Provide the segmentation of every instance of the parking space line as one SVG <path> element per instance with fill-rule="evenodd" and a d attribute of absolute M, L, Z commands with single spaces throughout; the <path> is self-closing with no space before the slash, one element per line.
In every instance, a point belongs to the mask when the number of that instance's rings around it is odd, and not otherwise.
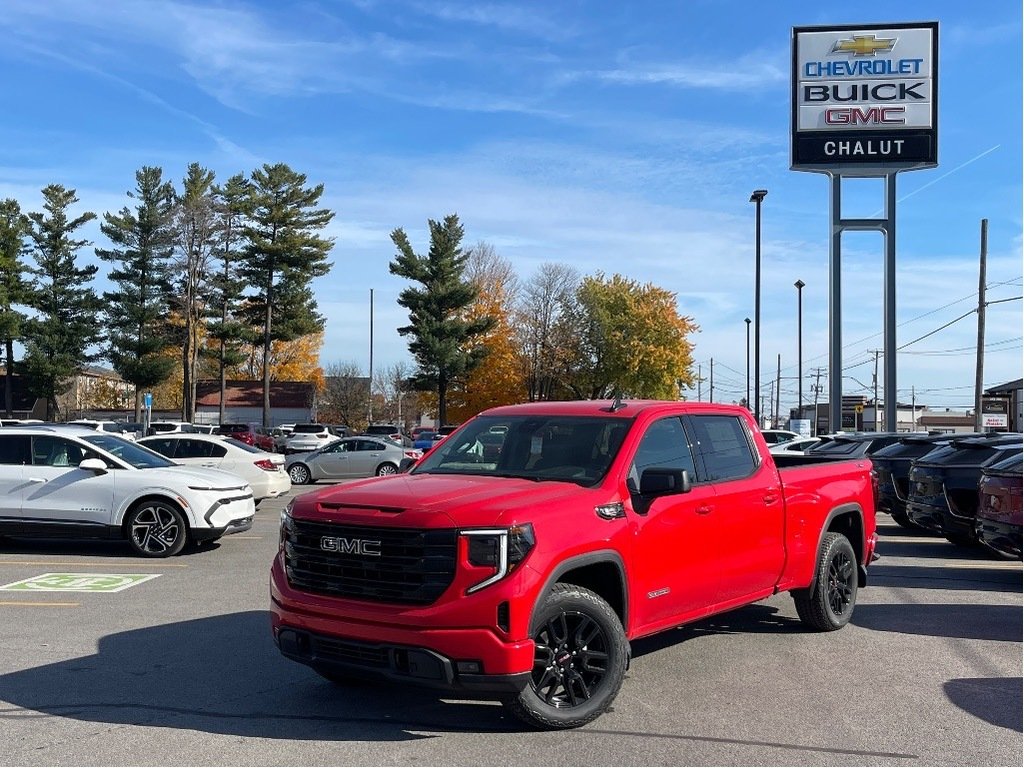
<path fill-rule="evenodd" d="M 26 601 L 0 601 L 0 606 L 44 607 L 79 607 L 80 604 L 76 602 L 48 602 Z"/>
<path fill-rule="evenodd" d="M 261 536 L 246 536 L 235 535 L 223 539 L 223 541 L 242 540 L 259 540 L 265 537 Z"/>
<path fill-rule="evenodd" d="M 92 567 L 101 567 L 108 568 L 115 565 L 119 568 L 124 567 L 133 568 L 135 567 L 184 568 L 190 567 L 186 564 L 171 564 L 163 562 L 155 563 L 120 563 L 122 562 L 85 563 L 74 561 L 26 561 L 6 560 L 0 559 L 0 566 L 5 565 L 57 566 Z"/>

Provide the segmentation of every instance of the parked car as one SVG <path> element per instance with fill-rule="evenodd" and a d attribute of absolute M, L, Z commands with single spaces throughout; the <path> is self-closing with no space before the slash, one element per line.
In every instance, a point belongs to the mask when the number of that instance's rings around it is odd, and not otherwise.
<path fill-rule="evenodd" d="M 947 445 L 955 439 L 962 439 L 982 436 L 978 434 L 931 434 L 911 433 L 902 437 L 896 442 L 875 451 L 872 455 L 873 474 L 876 510 L 888 513 L 897 524 L 906 528 L 918 528 L 907 515 L 906 504 L 909 493 L 909 475 L 913 462 L 939 447 Z"/>
<path fill-rule="evenodd" d="M 242 442 L 271 453 L 275 452 L 275 441 L 266 428 L 259 424 L 253 423 L 242 424 L 238 423 L 220 424 L 215 434 L 231 437 Z"/>
<path fill-rule="evenodd" d="M 270 429 L 270 434 L 274 441 L 274 448 L 276 452 L 285 453 L 287 440 L 291 433 L 294 425 L 281 425 Z"/>
<path fill-rule="evenodd" d="M 127 439 L 134 440 L 139 436 L 138 432 L 142 428 L 138 424 L 139 430 L 135 429 L 136 424 L 127 422 L 97 420 L 89 419 L 81 419 L 69 422 L 69 425 L 86 427 L 98 431 L 103 431 L 120 435 Z"/>
<path fill-rule="evenodd" d="M 769 451 L 773 454 L 801 454 L 812 447 L 822 442 L 822 438 L 818 437 L 797 437 L 799 438 L 777 443 L 769 444 Z"/>
<path fill-rule="evenodd" d="M 284 458 L 276 454 L 269 455 L 266 451 L 234 438 L 210 435 L 182 435 L 152 436 L 139 440 L 139 444 L 157 452 L 179 464 L 215 468 L 237 475 L 251 486 L 256 505 L 265 498 L 275 498 L 287 492 L 292 485 L 285 468 Z"/>
<path fill-rule="evenodd" d="M 193 429 L 196 434 L 217 434 L 216 430 L 220 426 L 216 424 L 193 424 Z"/>
<path fill-rule="evenodd" d="M 1016 455 L 983 469 L 979 489 L 979 506 L 975 526 L 975 534 L 980 543 L 994 552 L 1021 560 L 1022 556 L 1022 455 Z"/>
<path fill-rule="evenodd" d="M 285 454 L 305 453 L 317 450 L 337 440 L 326 425 L 315 423 L 296 424 L 292 432 L 288 437 L 285 444 Z"/>
<path fill-rule="evenodd" d="M 138 556 L 165 557 L 179 553 L 188 543 L 199 544 L 251 528 L 254 512 L 253 489 L 240 477 L 213 468 L 181 466 L 139 444 L 109 433 L 78 426 L 13 426 L 0 431 L 0 535 L 32 537 L 80 538 L 124 538 Z"/>
<path fill-rule="evenodd" d="M 287 457 L 286 467 L 293 483 L 298 484 L 314 483 L 320 480 L 336 480 L 396 474 L 403 459 L 419 459 L 421 451 L 404 447 L 387 439 L 359 436 L 350 438 L 338 439 L 324 447 L 309 453 L 291 454 Z"/>
<path fill-rule="evenodd" d="M 833 461 L 782 468 L 753 435 L 757 427 L 746 408 L 697 402 L 534 402 L 484 411 L 439 444 L 407 474 L 356 481 L 299 495 L 282 512 L 279 550 L 272 565 L 270 591 L 271 634 L 281 653 L 337 683 L 363 678 L 461 691 L 502 700 L 514 715 L 537 729 L 574 728 L 594 720 L 613 703 L 630 663 L 630 641 L 790 590 L 801 622 L 820 633 L 840 629 L 851 620 L 877 541 L 870 473 L 863 461 Z M 500 436 L 500 451 L 488 457 L 482 446 Z"/>
<path fill-rule="evenodd" d="M 870 457 L 877 451 L 906 437 L 909 433 L 886 432 L 859 432 L 857 433 L 844 433 L 832 435 L 806 450 L 804 454 L 822 458 L 833 457 L 837 458 L 841 457 L 846 458 Z"/>
<path fill-rule="evenodd" d="M 436 443 L 445 437 L 437 432 L 429 430 L 419 431 L 417 436 L 413 440 L 413 448 L 423 451 L 427 451 L 434 447 Z"/>
<path fill-rule="evenodd" d="M 175 421 L 152 421 L 149 425 L 148 435 L 170 433 L 195 433 L 194 427 L 191 423 Z"/>
<path fill-rule="evenodd" d="M 957 439 L 928 453 L 914 462 L 909 474 L 909 494 L 906 504 L 908 519 L 919 526 L 934 531 L 953 543 L 962 546 L 970 546 L 976 543 L 975 523 L 978 507 L 978 491 L 983 469 L 1022 453 L 1022 435 L 1018 433 L 993 433 L 985 436 Z"/>
<path fill-rule="evenodd" d="M 402 431 L 398 425 L 391 423 L 370 424 L 366 429 L 363 434 L 367 435 L 388 437 L 395 442 L 401 442 L 402 438 Z"/>
<path fill-rule="evenodd" d="M 787 430 L 775 429 L 761 430 L 762 436 L 769 447 L 776 444 L 793 440 L 802 437 L 798 433 Z"/>

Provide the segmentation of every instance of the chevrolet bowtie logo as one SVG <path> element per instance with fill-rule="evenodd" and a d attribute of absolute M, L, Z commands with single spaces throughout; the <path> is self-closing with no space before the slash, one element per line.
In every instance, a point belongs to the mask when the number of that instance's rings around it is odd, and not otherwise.
<path fill-rule="evenodd" d="M 877 38 L 873 35 L 855 35 L 850 39 L 836 41 L 832 49 L 832 53 L 850 53 L 856 56 L 873 56 L 877 53 L 891 51 L 898 39 L 894 38 Z"/>

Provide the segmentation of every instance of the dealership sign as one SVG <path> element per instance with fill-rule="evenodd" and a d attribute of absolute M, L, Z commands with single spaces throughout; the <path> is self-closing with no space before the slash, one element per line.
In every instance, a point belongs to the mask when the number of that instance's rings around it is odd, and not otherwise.
<path fill-rule="evenodd" d="M 933 167 L 937 165 L 938 22 L 923 23 L 793 28 L 793 62 L 792 135 L 791 166 L 793 170 L 846 172 L 853 175 Z"/>

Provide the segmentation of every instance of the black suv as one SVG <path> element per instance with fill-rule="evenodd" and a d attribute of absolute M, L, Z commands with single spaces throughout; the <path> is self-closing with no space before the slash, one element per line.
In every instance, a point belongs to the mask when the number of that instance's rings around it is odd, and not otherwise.
<path fill-rule="evenodd" d="M 913 433 L 902 436 L 897 442 L 882 448 L 871 454 L 876 510 L 888 513 L 898 525 L 908 528 L 918 528 L 910 521 L 906 511 L 906 503 L 909 493 L 909 475 L 912 463 L 938 447 L 949 444 L 952 440 L 983 436 L 979 433 L 961 434 L 927 434 Z"/>
<path fill-rule="evenodd" d="M 841 434 L 830 436 L 807 450 L 804 455 L 819 457 L 850 458 L 871 457 L 877 451 L 902 439 L 909 433 L 883 432 L 867 432 L 861 433 Z"/>
<path fill-rule="evenodd" d="M 952 440 L 949 444 L 937 448 L 914 462 L 909 473 L 909 494 L 906 504 L 907 515 L 911 522 L 939 533 L 954 544 L 965 546 L 974 544 L 977 540 L 974 528 L 979 502 L 979 483 L 984 468 L 1022 452 L 1022 435 L 1018 433 L 992 433 L 986 436 Z"/>

